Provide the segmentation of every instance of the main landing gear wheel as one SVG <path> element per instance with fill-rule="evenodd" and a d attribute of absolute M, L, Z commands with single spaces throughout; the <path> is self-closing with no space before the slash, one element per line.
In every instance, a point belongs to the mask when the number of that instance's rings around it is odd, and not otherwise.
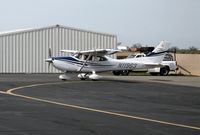
<path fill-rule="evenodd" d="M 113 75 L 118 76 L 120 75 L 120 71 L 112 71 Z"/>
<path fill-rule="evenodd" d="M 128 76 L 129 74 L 129 70 L 122 70 L 121 73 L 122 76 Z"/>
<path fill-rule="evenodd" d="M 112 71 L 113 75 L 117 76 L 121 75 L 124 76 L 128 76 L 129 74 L 129 70 L 123 70 L 121 71 Z"/>

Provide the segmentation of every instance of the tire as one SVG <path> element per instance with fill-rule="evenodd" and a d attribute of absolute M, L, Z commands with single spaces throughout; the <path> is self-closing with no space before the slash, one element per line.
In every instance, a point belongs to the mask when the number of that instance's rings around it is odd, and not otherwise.
<path fill-rule="evenodd" d="M 112 71 L 113 75 L 118 76 L 120 75 L 120 71 Z"/>
<path fill-rule="evenodd" d="M 123 70 L 119 73 L 123 76 L 128 76 L 129 74 L 129 70 Z"/>
<path fill-rule="evenodd" d="M 162 67 L 160 70 L 160 75 L 163 76 L 167 76 L 168 75 L 170 70 L 168 66 L 164 66 L 166 67 Z"/>

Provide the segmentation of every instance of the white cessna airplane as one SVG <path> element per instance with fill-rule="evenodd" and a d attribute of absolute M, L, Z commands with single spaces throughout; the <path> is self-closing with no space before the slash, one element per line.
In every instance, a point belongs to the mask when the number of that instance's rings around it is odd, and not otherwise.
<path fill-rule="evenodd" d="M 88 78 L 92 80 L 97 80 L 101 78 L 101 76 L 96 74 L 98 72 L 113 71 L 113 74 L 117 74 L 116 75 L 120 73 L 120 71 L 124 71 L 136 69 L 160 67 L 163 59 L 165 55 L 169 48 L 169 43 L 165 41 L 161 41 L 159 45 L 149 54 L 145 57 L 136 58 L 122 59 L 114 59 L 107 56 L 121 51 L 122 50 L 106 49 L 100 49 L 84 51 L 65 50 L 61 50 L 61 52 L 65 52 L 72 53 L 72 55 L 71 56 L 59 57 L 52 57 L 51 54 L 51 50 L 49 50 L 49 58 L 45 61 L 52 65 L 59 70 L 63 71 L 65 74 L 59 75 L 59 79 L 63 80 L 67 80 L 69 78 L 66 74 L 68 72 L 74 72 L 79 73 L 78 76 L 81 80 L 84 80 Z"/>

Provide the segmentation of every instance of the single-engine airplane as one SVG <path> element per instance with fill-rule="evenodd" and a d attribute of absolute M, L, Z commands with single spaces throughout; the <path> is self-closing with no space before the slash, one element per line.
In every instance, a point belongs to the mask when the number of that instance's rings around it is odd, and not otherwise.
<path fill-rule="evenodd" d="M 78 76 L 81 80 L 89 79 L 94 80 L 98 80 L 102 77 L 100 76 L 95 73 L 100 72 L 113 71 L 114 74 L 118 74 L 118 72 L 125 70 L 131 70 L 136 69 L 160 67 L 165 54 L 166 54 L 169 48 L 169 42 L 163 41 L 161 41 L 159 45 L 149 54 L 145 57 L 136 58 L 124 59 L 116 59 L 108 57 L 108 56 L 121 51 L 122 50 L 108 49 L 100 49 L 83 51 L 67 50 L 61 50 L 61 52 L 65 52 L 73 54 L 71 56 L 59 57 L 52 57 L 51 55 L 51 51 L 49 48 L 49 58 L 45 61 L 52 65 L 59 70 L 60 70 L 65 73 L 61 75 L 60 74 L 59 79 L 64 80 L 66 80 L 70 77 L 66 76 L 67 72 L 74 72 L 79 73 Z"/>

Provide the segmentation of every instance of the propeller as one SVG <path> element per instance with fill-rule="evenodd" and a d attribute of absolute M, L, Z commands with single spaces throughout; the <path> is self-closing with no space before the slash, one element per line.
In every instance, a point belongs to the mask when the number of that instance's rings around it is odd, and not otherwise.
<path fill-rule="evenodd" d="M 48 53 L 48 57 L 51 58 L 52 57 L 52 53 L 51 48 L 49 48 Z"/>
<path fill-rule="evenodd" d="M 53 60 L 52 57 L 52 53 L 51 48 L 49 48 L 48 53 L 48 58 L 44 61 L 48 62 L 48 71 L 51 63 L 52 65 Z"/>

